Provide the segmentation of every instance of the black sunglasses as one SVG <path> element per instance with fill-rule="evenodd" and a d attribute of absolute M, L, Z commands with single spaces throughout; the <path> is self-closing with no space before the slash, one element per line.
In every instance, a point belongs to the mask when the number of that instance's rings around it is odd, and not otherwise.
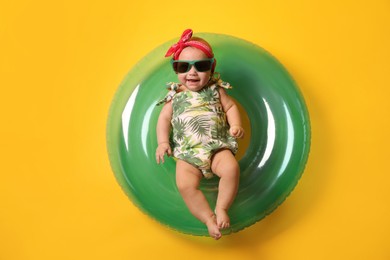
<path fill-rule="evenodd" d="M 205 72 L 211 70 L 212 66 L 214 62 L 214 58 L 209 58 L 211 59 L 194 60 L 190 61 L 184 60 L 171 60 L 171 63 L 175 72 L 178 73 L 184 73 L 188 72 L 191 68 L 193 66 L 195 66 L 195 69 L 199 72 Z"/>

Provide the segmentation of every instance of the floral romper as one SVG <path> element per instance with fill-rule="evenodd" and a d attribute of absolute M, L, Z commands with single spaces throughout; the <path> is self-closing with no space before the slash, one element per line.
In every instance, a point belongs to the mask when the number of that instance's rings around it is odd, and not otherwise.
<path fill-rule="evenodd" d="M 206 178 L 210 178 L 214 175 L 211 170 L 211 160 L 213 155 L 218 151 L 222 149 L 230 149 L 234 155 L 237 152 L 238 146 L 236 139 L 229 134 L 229 126 L 227 123 L 226 116 L 221 104 L 218 89 L 220 87 L 227 88 L 231 88 L 230 84 L 220 80 L 215 83 L 197 92 L 188 91 L 176 92 L 180 85 L 176 83 L 168 83 L 170 91 L 164 99 L 157 104 L 172 101 L 173 113 L 171 122 L 173 133 L 172 139 L 173 155 L 177 158 L 187 162 L 199 169 Z"/>

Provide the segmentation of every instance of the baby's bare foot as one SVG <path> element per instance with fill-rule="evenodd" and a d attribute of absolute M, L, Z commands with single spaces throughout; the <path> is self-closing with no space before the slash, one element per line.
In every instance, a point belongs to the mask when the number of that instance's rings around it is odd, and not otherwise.
<path fill-rule="evenodd" d="M 208 229 L 209 235 L 215 239 L 216 240 L 220 239 L 222 235 L 219 229 L 217 224 L 215 215 L 214 215 L 205 223 Z"/>
<path fill-rule="evenodd" d="M 217 225 L 219 229 L 225 229 L 230 227 L 230 219 L 228 215 L 226 210 L 222 208 L 217 208 L 216 207 L 215 212 L 217 216 Z"/>

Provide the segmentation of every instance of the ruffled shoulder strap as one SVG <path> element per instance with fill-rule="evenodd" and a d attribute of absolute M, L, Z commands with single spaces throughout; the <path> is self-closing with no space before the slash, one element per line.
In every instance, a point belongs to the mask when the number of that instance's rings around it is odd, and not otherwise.
<path fill-rule="evenodd" d="M 230 83 L 220 80 L 222 79 L 217 79 L 219 80 L 215 83 L 216 86 L 221 87 L 226 89 L 230 89 L 234 88 L 230 85 Z"/>
<path fill-rule="evenodd" d="M 216 88 L 221 87 L 225 89 L 230 89 L 234 88 L 230 85 L 230 83 L 223 81 L 220 77 L 219 73 L 215 73 L 213 78 L 212 79 L 212 86 L 213 84 Z"/>
<path fill-rule="evenodd" d="M 210 87 L 213 89 L 218 90 L 218 88 L 231 89 L 233 88 L 232 85 L 231 86 L 229 82 L 224 81 L 218 77 L 219 78 L 215 78 L 211 80 L 214 82 L 212 82 Z"/>
<path fill-rule="evenodd" d="M 180 85 L 178 83 L 172 82 L 170 82 L 166 84 L 168 89 L 170 90 L 164 98 L 164 99 L 161 100 L 157 102 L 156 106 L 166 103 L 172 100 L 173 96 L 176 94 L 178 89 L 179 89 Z"/>

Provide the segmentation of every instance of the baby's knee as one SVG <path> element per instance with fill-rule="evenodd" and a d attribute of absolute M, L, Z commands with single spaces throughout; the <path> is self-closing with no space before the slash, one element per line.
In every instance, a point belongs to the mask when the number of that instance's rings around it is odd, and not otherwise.
<path fill-rule="evenodd" d="M 219 177 L 233 178 L 238 178 L 240 174 L 240 170 L 239 165 L 235 158 L 234 157 L 230 157 L 225 160 L 221 161 L 215 168 L 214 166 L 215 172 Z"/>
<path fill-rule="evenodd" d="M 187 193 L 192 192 L 198 188 L 200 182 L 201 176 L 200 172 L 192 171 L 188 169 L 181 169 L 177 171 L 176 176 L 176 185 L 180 193 Z"/>
<path fill-rule="evenodd" d="M 179 192 L 183 198 L 193 198 L 199 191 L 199 184 L 198 184 L 191 182 L 177 182 L 176 185 Z"/>
<path fill-rule="evenodd" d="M 176 182 L 176 185 L 180 193 L 186 193 L 191 192 L 197 189 L 197 185 L 196 184 L 183 181 L 179 182 Z"/>
<path fill-rule="evenodd" d="M 234 179 L 239 178 L 240 172 L 239 166 L 236 160 L 234 160 L 228 165 L 227 165 L 225 170 L 224 171 L 225 177 L 233 178 Z"/>

